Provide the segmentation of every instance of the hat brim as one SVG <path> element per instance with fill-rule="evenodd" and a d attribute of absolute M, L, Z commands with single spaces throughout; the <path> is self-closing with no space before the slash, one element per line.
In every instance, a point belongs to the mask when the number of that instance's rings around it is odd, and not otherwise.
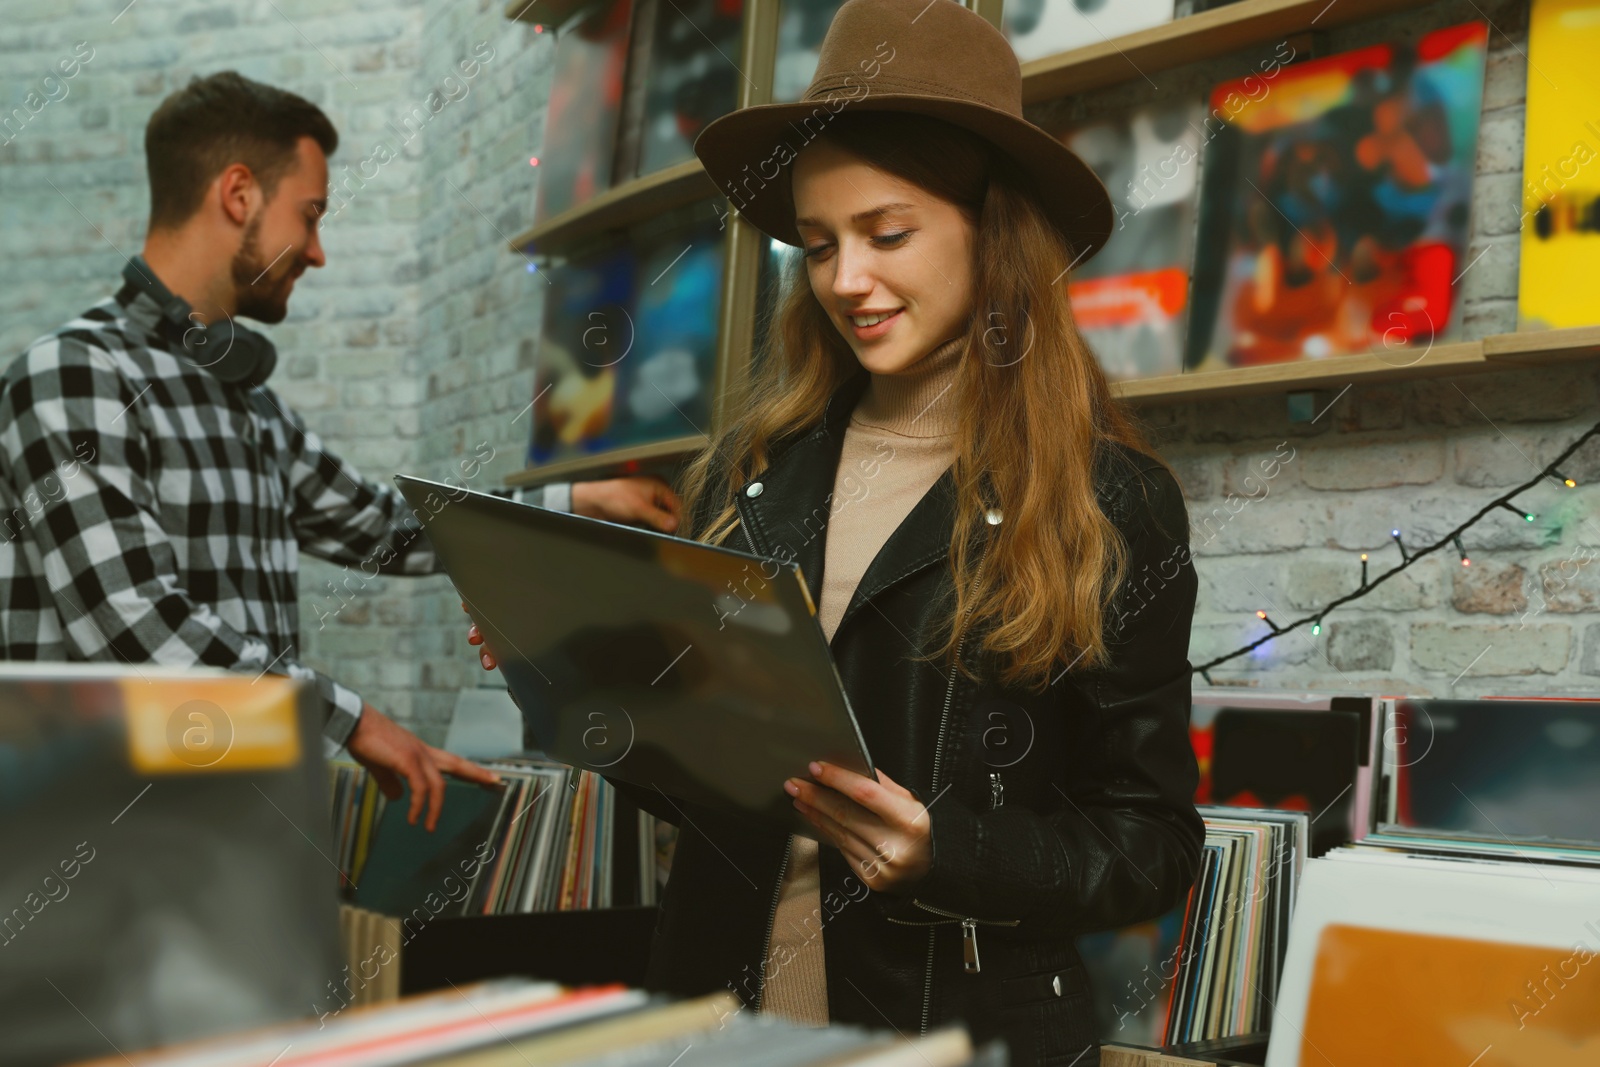
<path fill-rule="evenodd" d="M 789 161 L 822 132 L 835 114 L 848 109 L 916 113 L 942 119 L 985 138 L 1004 152 L 1034 184 L 1046 215 L 1074 246 L 1075 266 L 1088 261 L 1109 239 L 1115 220 L 1110 198 L 1097 175 L 1078 155 L 1038 126 L 999 109 L 975 102 L 910 94 L 882 94 L 858 98 L 834 97 L 843 104 L 835 109 L 824 99 L 747 107 L 719 117 L 704 128 L 692 146 L 708 174 L 740 215 L 767 235 L 796 248 L 804 243 L 794 224 L 795 210 L 788 180 L 782 173 Z"/>

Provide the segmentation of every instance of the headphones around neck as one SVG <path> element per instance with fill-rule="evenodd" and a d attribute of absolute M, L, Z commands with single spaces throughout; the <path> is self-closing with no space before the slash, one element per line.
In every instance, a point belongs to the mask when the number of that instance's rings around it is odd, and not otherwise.
<path fill-rule="evenodd" d="M 263 335 L 240 325 L 230 317 L 224 325 L 206 325 L 193 318 L 194 312 L 187 301 L 171 292 L 159 279 L 141 255 L 134 255 L 123 269 L 123 277 L 128 286 L 151 297 L 160 306 L 163 323 L 175 333 L 179 348 L 176 353 L 225 383 L 253 387 L 263 384 L 275 369 L 277 354 L 272 342 Z"/>

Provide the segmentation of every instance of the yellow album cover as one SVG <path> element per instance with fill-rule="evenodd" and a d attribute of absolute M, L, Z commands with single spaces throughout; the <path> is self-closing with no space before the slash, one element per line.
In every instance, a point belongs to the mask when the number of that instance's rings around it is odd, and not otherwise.
<path fill-rule="evenodd" d="M 1600 67 L 1594 60 L 1600 53 L 1600 3 L 1593 0 L 1534 0 L 1530 17 L 1519 299 L 1519 330 L 1539 330 L 1600 324 L 1600 300 L 1595 299 L 1592 280 L 1600 266 Z"/>

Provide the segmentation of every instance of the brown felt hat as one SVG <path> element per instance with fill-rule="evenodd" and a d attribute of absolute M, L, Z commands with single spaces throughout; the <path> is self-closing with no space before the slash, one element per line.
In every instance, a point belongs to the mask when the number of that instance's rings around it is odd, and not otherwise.
<path fill-rule="evenodd" d="M 1010 44 L 985 18 L 954 0 L 846 0 L 836 13 L 822 44 L 816 73 L 800 102 L 752 106 L 737 110 L 708 123 L 693 145 L 708 175 L 728 197 L 735 211 L 758 229 L 784 243 L 801 247 L 790 185 L 782 169 L 844 109 L 910 112 L 939 118 L 977 134 L 1003 151 L 1032 181 L 1045 214 L 1072 245 L 1078 265 L 1088 260 L 1109 238 L 1115 217 L 1105 186 L 1083 160 L 1046 131 L 1022 118 L 1020 65 Z"/>

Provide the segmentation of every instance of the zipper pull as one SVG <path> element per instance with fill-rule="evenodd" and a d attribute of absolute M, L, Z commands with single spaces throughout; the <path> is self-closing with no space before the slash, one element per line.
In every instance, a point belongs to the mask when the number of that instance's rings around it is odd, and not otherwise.
<path fill-rule="evenodd" d="M 1000 773 L 996 771 L 990 772 L 991 788 L 991 810 L 998 808 L 1003 802 L 1003 787 Z"/>
<path fill-rule="evenodd" d="M 962 920 L 964 969 L 965 973 L 974 974 L 979 972 L 980 966 L 976 937 L 976 923 L 973 919 L 967 918 Z"/>

